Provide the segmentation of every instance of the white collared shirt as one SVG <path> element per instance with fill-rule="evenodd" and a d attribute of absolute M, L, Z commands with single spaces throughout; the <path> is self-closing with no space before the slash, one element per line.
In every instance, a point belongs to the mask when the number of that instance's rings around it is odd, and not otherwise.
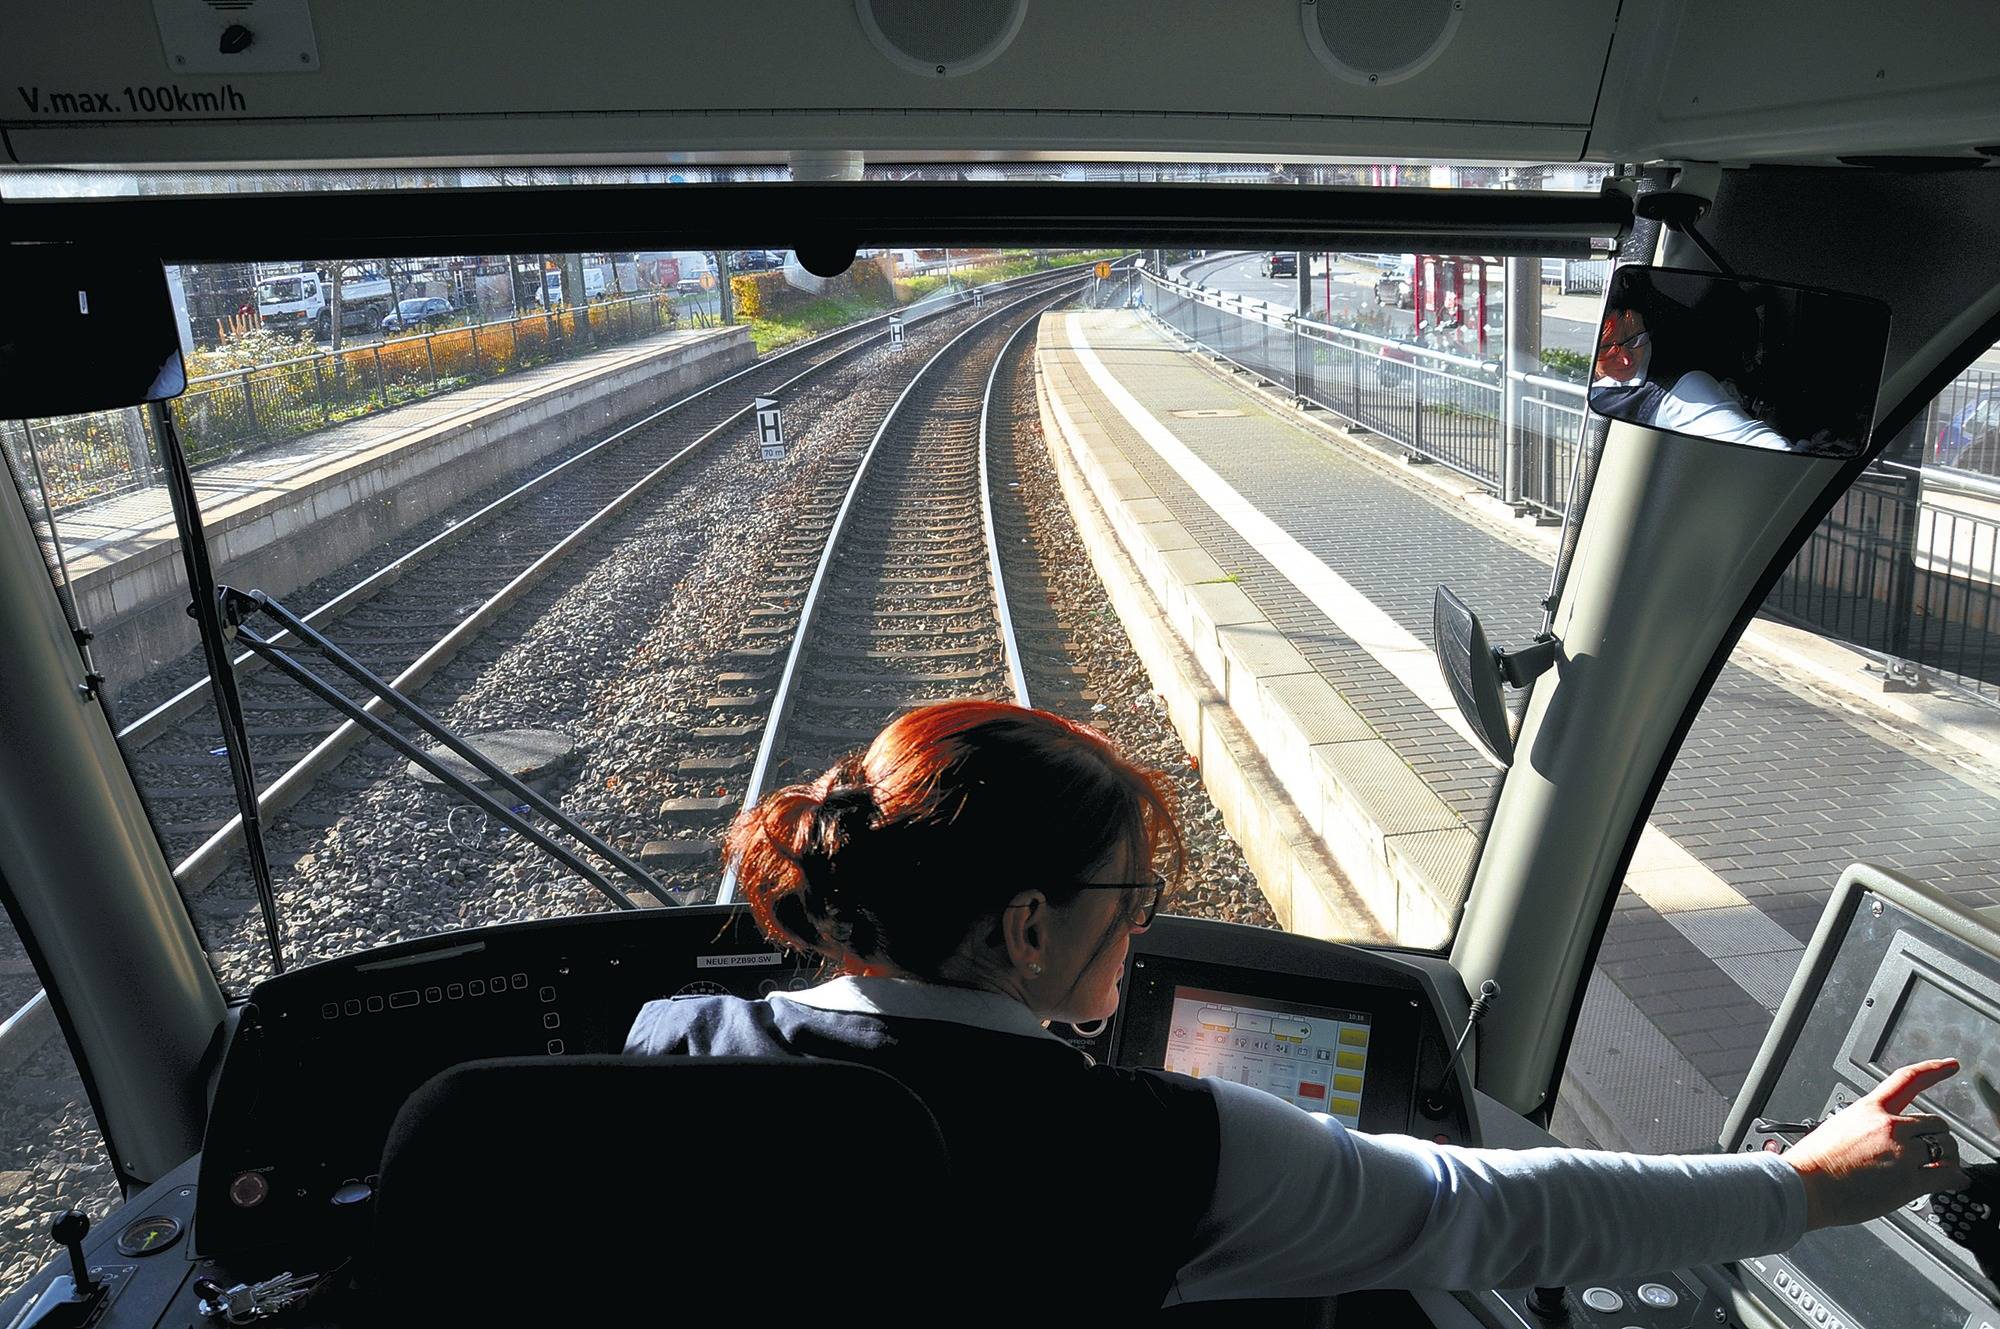
<path fill-rule="evenodd" d="M 1771 1154 L 1652 1156 L 1566 1149 L 1496 1150 L 1441 1146 L 1407 1136 L 1367 1134 L 1243 1085 L 1203 1078 L 1199 1083 L 1216 1097 L 1220 1147 L 1213 1196 L 1167 1304 L 1245 1298 L 1310 1297 L 1369 1287 L 1466 1289 L 1544 1285 L 1664 1271 L 1787 1250 L 1805 1231 L 1804 1185 L 1792 1165 Z M 1025 1005 L 1002 994 L 885 977 L 847 976 L 807 990 L 768 997 L 822 1010 L 940 1021 L 1060 1042 Z M 1172 1159 L 1151 1159 L 1137 1166 L 1173 1166 Z"/>

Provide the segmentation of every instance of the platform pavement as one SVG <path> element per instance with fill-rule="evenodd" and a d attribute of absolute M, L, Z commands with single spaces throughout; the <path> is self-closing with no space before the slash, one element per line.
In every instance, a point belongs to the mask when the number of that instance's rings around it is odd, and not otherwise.
<path fill-rule="evenodd" d="M 1619 897 L 1586 996 L 1565 1089 L 1573 1130 L 1609 1146 L 1657 1150 L 1701 1149 L 1713 1143 L 1841 866 L 1863 857 L 1926 879 L 1974 908 L 2000 904 L 2000 729 L 1988 707 L 1952 699 L 1872 696 L 1857 657 L 1807 635 L 1759 622 L 1723 671 L 1677 759 Z M 1435 479 L 1315 416 L 1307 416 L 1180 348 L 1134 313 L 1069 315 L 1045 328 L 1041 355 L 1046 388 L 1114 445 L 1161 510 L 1393 751 L 1410 776 L 1473 831 L 1482 826 L 1498 774 L 1423 693 L 1424 681 L 1398 660 L 1392 636 L 1428 645 L 1433 587 L 1448 583 L 1478 609 L 1495 641 L 1525 642 L 1537 628 L 1553 555 L 1549 534 L 1490 514 L 1449 478 Z"/>
<path fill-rule="evenodd" d="M 196 469 L 193 482 L 206 519 L 217 518 L 291 488 L 304 479 L 413 434 L 565 382 L 585 379 L 709 334 L 706 330 L 676 330 L 500 377 L 371 414 L 300 437 L 255 448 L 223 462 Z M 103 566 L 140 555 L 153 546 L 178 540 L 168 494 L 163 484 L 153 484 L 63 511 L 57 515 L 72 578 L 80 579 Z"/>

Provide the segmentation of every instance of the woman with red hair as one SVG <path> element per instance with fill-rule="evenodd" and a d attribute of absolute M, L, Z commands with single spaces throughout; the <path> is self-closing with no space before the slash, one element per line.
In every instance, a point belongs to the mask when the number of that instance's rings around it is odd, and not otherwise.
<path fill-rule="evenodd" d="M 1078 1261 L 1073 1277 L 994 1279 L 970 1290 L 980 1322 L 1130 1317 L 1182 1302 L 1321 1296 L 1366 1287 L 1510 1287 L 1663 1270 L 1785 1250 L 1810 1226 L 1863 1221 L 1926 1192 L 1964 1188 L 1955 1145 L 1939 1118 L 1901 1115 L 1915 1095 L 1957 1069 L 1949 1060 L 1907 1067 L 1782 1155 L 1656 1157 L 1573 1150 L 1487 1151 L 1363 1133 L 1242 1084 L 1098 1065 L 1043 1026 L 1112 1015 L 1131 938 L 1150 924 L 1182 850 L 1161 780 L 1124 760 L 1100 733 L 1046 712 L 984 702 L 951 702 L 911 711 L 815 781 L 775 791 L 736 820 L 726 852 L 759 923 L 775 943 L 827 956 L 842 973 L 819 987 L 764 998 L 689 997 L 649 1003 L 628 1036 L 628 1053 L 829 1057 L 871 1065 L 902 1080 L 936 1117 L 966 1208 L 939 1221 L 957 1237 L 951 1260 L 1007 1267 L 1027 1256 Z M 774 1155 L 837 1194 L 870 1183 L 869 1159 L 850 1157 L 803 1120 L 796 1140 L 774 1142 Z"/>

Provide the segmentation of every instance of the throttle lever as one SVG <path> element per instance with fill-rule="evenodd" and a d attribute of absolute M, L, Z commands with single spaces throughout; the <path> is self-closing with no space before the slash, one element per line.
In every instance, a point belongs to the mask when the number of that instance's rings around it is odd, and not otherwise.
<path fill-rule="evenodd" d="M 92 1278 L 82 1250 L 82 1243 L 90 1228 L 88 1216 L 72 1208 L 52 1222 L 49 1234 L 52 1240 L 66 1247 L 72 1272 L 55 1276 L 43 1293 L 19 1313 L 6 1329 L 80 1329 L 93 1321 L 104 1304 L 108 1284 Z"/>

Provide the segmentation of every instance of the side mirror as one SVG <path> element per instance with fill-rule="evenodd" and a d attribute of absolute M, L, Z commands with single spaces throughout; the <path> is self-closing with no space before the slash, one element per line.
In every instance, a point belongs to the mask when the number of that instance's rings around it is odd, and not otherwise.
<path fill-rule="evenodd" d="M 1589 408 L 1600 415 L 1665 432 L 1772 450 L 1838 458 L 1858 457 L 1870 438 L 1890 325 L 1889 307 L 1877 300 L 1831 291 L 1708 273 L 1630 265 L 1616 269 L 1610 282 L 1591 374 Z"/>
<path fill-rule="evenodd" d="M 1503 767 L 1511 765 L 1515 751 L 1514 733 L 1502 686 L 1525 687 L 1557 660 L 1561 644 L 1552 637 L 1543 637 L 1517 653 L 1502 652 L 1490 646 L 1475 611 L 1442 584 L 1435 589 L 1433 615 L 1433 649 L 1447 688 L 1481 747 Z"/>
<path fill-rule="evenodd" d="M 0 359 L 0 418 L 37 418 L 119 408 L 175 397 L 186 389 L 186 376 L 175 312 L 162 264 L 155 258 L 94 250 L 71 244 L 7 244 L 0 247 Z"/>
<path fill-rule="evenodd" d="M 1511 764 L 1515 749 L 1510 717 L 1506 709 L 1500 673 L 1476 613 L 1449 589 L 1441 585 L 1435 591 L 1433 621 L 1434 651 L 1450 694 L 1483 748 L 1504 767 Z"/>

